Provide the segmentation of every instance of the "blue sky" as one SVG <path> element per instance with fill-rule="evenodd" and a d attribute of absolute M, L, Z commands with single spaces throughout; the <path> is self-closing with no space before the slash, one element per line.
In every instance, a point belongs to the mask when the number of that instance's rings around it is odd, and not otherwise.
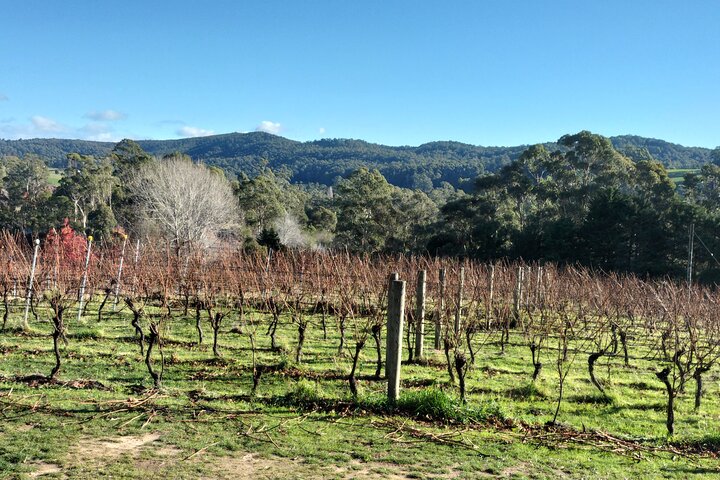
<path fill-rule="evenodd" d="M 122 138 L 163 139 L 261 129 L 293 139 L 354 138 L 392 145 L 416 145 L 433 140 L 455 140 L 478 145 L 514 145 L 556 140 L 562 135 L 586 129 L 603 135 L 638 134 L 692 146 L 714 147 L 720 144 L 720 2 L 709 0 L 686 2 L 658 0 L 549 1 L 525 0 L 430 1 L 361 0 L 166 1 L 0 0 L 0 138 L 58 137 L 116 141 Z"/>

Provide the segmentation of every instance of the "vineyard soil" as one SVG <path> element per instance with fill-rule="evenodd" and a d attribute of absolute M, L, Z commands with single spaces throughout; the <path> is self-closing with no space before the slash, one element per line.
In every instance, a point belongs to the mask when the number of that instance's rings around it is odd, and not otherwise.
<path fill-rule="evenodd" d="M 361 478 L 686 478 L 720 472 L 714 453 L 720 444 L 720 436 L 713 436 L 720 421 L 719 371 L 711 370 L 704 378 L 706 392 L 700 412 L 693 411 L 693 383 L 677 398 L 675 437 L 666 437 L 664 385 L 654 376 L 658 366 L 635 349 L 627 367 L 621 355 L 603 357 L 595 364 L 595 374 L 609 396 L 603 398 L 588 377 L 585 355 L 573 361 L 556 427 L 544 427 L 555 412 L 558 384 L 552 363 L 556 355 L 547 346 L 545 365 L 534 384 L 530 352 L 513 330 L 504 355 L 493 341 L 477 346 L 475 365 L 467 373 L 467 406 L 460 405 L 456 386 L 449 383 L 443 351 L 429 350 L 428 360 L 402 366 L 401 394 L 406 406 L 390 413 L 384 402 L 386 383 L 375 379 L 375 353 L 369 341 L 360 354 L 357 400 L 350 393 L 347 377 L 352 366 L 353 342 L 338 356 L 339 336 L 332 327 L 324 340 L 319 316 L 310 317 L 301 364 L 293 361 L 298 327 L 283 315 L 276 331 L 280 351 L 273 351 L 263 328 L 257 335 L 258 364 L 263 370 L 254 396 L 250 342 L 234 313 L 224 320 L 218 335 L 220 358 L 213 355 L 212 338 L 197 346 L 195 317 L 179 315 L 164 325 L 162 352 L 165 358 L 162 388 L 156 390 L 141 357 L 128 310 L 105 314 L 99 323 L 92 304 L 81 321 L 68 324 L 67 345 L 61 345 L 62 368 L 55 381 L 44 380 L 54 365 L 51 313 L 41 308 L 30 332 L 10 328 L 0 335 L 0 478 Z M 412 395 L 430 389 L 458 413 L 449 421 L 413 411 Z M 20 325 L 22 309 L 16 304 L 7 326 Z M 432 323 L 426 326 L 427 344 L 432 344 Z"/>

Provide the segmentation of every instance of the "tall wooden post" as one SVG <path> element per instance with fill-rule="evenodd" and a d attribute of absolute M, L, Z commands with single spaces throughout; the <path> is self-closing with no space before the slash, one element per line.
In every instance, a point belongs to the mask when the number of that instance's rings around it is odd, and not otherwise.
<path fill-rule="evenodd" d="M 77 320 L 80 321 L 82 316 L 83 310 L 83 306 L 85 290 L 87 280 L 88 270 L 91 253 L 93 238 L 92 236 L 88 236 L 87 241 L 87 250 L 83 273 L 83 274 L 80 286 L 78 300 L 79 304 Z"/>
<path fill-rule="evenodd" d="M 441 339 L 442 317 L 444 310 L 446 283 L 446 270 L 443 268 L 439 270 L 439 299 L 435 316 L 435 324 L 434 347 L 437 350 L 441 349 Z"/>
<path fill-rule="evenodd" d="M 405 281 L 393 280 L 390 283 L 388 295 L 388 307 L 386 349 L 386 377 L 388 381 L 388 400 L 391 405 L 395 404 L 399 397 L 402 348 L 403 328 L 405 305 Z"/>
<path fill-rule="evenodd" d="M 35 244 L 33 257 L 26 298 L 26 302 L 23 320 L 22 327 L 24 331 L 29 331 L 28 317 L 33 291 L 33 285 L 36 267 L 40 241 L 39 239 L 35 239 Z"/>
<path fill-rule="evenodd" d="M 426 291 L 426 270 L 420 270 L 417 275 L 416 296 L 416 305 L 415 316 L 416 320 L 415 341 L 415 348 L 416 358 L 419 359 L 423 358 L 424 354 L 424 321 L 425 313 Z"/>
<path fill-rule="evenodd" d="M 521 265 L 518 268 L 516 280 L 516 285 L 514 293 L 513 311 L 515 319 L 518 320 L 520 319 L 520 309 L 522 305 L 522 296 L 523 290 L 522 288 L 524 276 L 524 269 Z"/>
<path fill-rule="evenodd" d="M 133 294 L 137 294 L 137 265 L 139 260 L 140 252 L 140 240 L 138 237 L 136 244 L 133 265 L 133 277 L 132 290 Z"/>
<path fill-rule="evenodd" d="M 495 266 L 494 264 L 491 264 L 489 274 L 489 291 L 488 298 L 486 306 L 486 330 L 489 331 L 491 323 L 491 317 L 493 313 L 494 282 Z"/>
<path fill-rule="evenodd" d="M 461 318 L 462 304 L 464 285 L 465 270 L 464 267 L 461 267 L 459 273 L 459 284 L 457 294 L 457 309 L 455 313 L 454 331 L 457 335 L 460 330 L 461 324 Z"/>
<path fill-rule="evenodd" d="M 114 294 L 113 311 L 116 311 L 117 304 L 119 299 L 123 268 L 125 250 L 127 242 L 128 237 L 125 233 L 123 236 L 123 241 L 120 258 L 117 277 Z"/>
<path fill-rule="evenodd" d="M 540 302 L 541 298 L 544 298 L 543 286 L 542 282 L 543 266 L 538 265 L 537 269 L 536 278 L 536 282 L 535 301 L 537 305 Z"/>

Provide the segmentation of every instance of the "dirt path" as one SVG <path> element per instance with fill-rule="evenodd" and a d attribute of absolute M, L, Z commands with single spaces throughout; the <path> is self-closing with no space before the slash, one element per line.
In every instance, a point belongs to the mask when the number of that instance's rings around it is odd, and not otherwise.
<path fill-rule="evenodd" d="M 396 465 L 386 463 L 353 461 L 343 465 L 320 465 L 307 463 L 301 458 L 291 459 L 245 452 L 220 457 L 214 456 L 203 450 L 188 453 L 171 445 L 162 444 L 162 433 L 154 432 L 141 435 L 117 436 L 104 439 L 86 438 L 71 447 L 64 467 L 56 464 L 40 462 L 33 463 L 29 478 L 41 478 L 50 474 L 57 478 L 95 478 L 93 472 L 103 471 L 119 462 L 126 463 L 128 471 L 133 471 L 141 479 L 158 478 L 159 473 L 175 478 L 231 479 L 247 480 L 280 479 L 284 478 L 323 479 L 333 478 L 366 480 L 380 478 L 392 480 L 402 480 L 415 477 L 406 474 Z"/>

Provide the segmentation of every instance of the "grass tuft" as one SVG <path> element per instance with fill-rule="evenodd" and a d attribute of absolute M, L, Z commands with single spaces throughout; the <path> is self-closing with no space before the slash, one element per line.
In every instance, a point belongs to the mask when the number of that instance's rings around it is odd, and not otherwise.
<path fill-rule="evenodd" d="M 309 407 L 317 405 L 324 401 L 324 395 L 318 383 L 303 379 L 297 381 L 291 390 L 285 395 L 284 399 L 286 403 L 303 407 Z"/>
<path fill-rule="evenodd" d="M 582 404 L 589 404 L 612 405 L 617 405 L 617 398 L 613 394 L 609 394 L 603 395 L 599 393 L 595 394 L 583 395 L 579 395 L 573 396 L 568 398 L 568 401 L 575 403 Z"/>
<path fill-rule="evenodd" d="M 539 387 L 534 383 L 530 382 L 520 386 L 512 388 L 507 391 L 507 396 L 513 399 L 527 399 L 531 400 L 540 399 L 544 399 L 548 397 L 547 393 L 543 389 Z"/>
<path fill-rule="evenodd" d="M 463 405 L 460 400 L 437 388 L 432 387 L 422 390 L 410 391 L 401 395 L 396 407 L 399 411 L 417 418 L 429 420 L 456 423 L 463 423 L 482 422 L 490 419 L 505 420 L 505 414 L 496 402 L 485 402 L 475 403 L 471 406 Z"/>

